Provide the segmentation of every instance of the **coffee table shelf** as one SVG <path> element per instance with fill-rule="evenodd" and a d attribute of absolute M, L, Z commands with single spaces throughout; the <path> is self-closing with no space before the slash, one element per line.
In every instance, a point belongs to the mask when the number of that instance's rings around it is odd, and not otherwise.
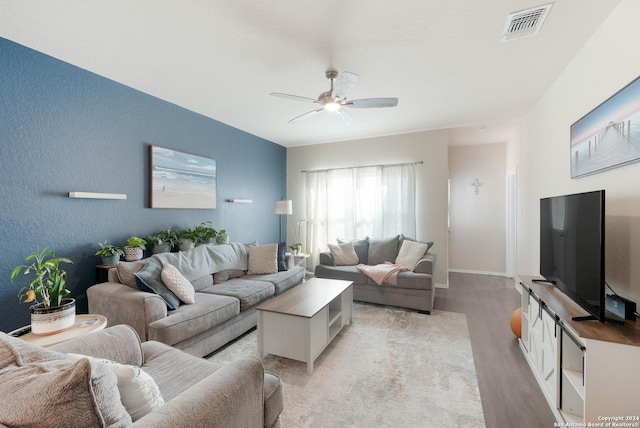
<path fill-rule="evenodd" d="M 262 359 L 265 353 L 284 357 L 307 363 L 307 370 L 310 375 L 313 371 L 313 362 L 340 331 L 343 327 L 351 322 L 353 300 L 352 281 L 313 278 L 283 294 L 272 299 L 257 307 L 258 358 Z"/>

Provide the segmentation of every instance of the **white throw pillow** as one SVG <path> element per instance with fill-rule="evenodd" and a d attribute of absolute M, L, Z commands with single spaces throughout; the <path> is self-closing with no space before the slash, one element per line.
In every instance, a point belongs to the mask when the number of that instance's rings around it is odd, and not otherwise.
<path fill-rule="evenodd" d="M 419 261 L 424 255 L 428 249 L 429 245 L 424 243 L 416 242 L 418 241 L 403 240 L 400 250 L 396 258 L 395 263 L 413 271 Z"/>
<path fill-rule="evenodd" d="M 357 254 L 354 248 L 353 242 L 349 241 L 338 245 L 334 244 L 328 244 L 328 246 L 336 266 L 346 266 L 355 265 L 359 263 L 359 259 Z"/>
<path fill-rule="evenodd" d="M 134 422 L 153 410 L 158 408 L 165 404 L 157 385 L 151 376 L 140 368 L 136 366 L 120 364 L 111 360 L 70 353 L 69 355 L 89 359 L 93 364 L 100 363 L 107 365 L 117 377 L 117 384 L 121 401 Z"/>
<path fill-rule="evenodd" d="M 163 266 L 161 273 L 161 277 L 162 281 L 170 291 L 174 293 L 183 303 L 190 304 L 195 303 L 195 290 L 193 286 L 180 272 L 176 267 L 168 263 Z"/>
<path fill-rule="evenodd" d="M 248 275 L 259 274 L 269 274 L 278 272 L 277 254 L 278 244 L 268 244 L 270 245 L 254 246 L 248 246 Z"/>

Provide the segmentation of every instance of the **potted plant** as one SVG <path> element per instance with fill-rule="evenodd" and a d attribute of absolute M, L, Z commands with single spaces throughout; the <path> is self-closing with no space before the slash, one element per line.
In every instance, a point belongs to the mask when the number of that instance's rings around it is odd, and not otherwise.
<path fill-rule="evenodd" d="M 142 259 L 144 254 L 143 252 L 146 248 L 147 241 L 139 237 L 133 236 L 127 239 L 128 245 L 124 247 L 126 261 L 134 261 Z"/>
<path fill-rule="evenodd" d="M 180 242 L 177 231 L 171 228 L 160 232 L 155 235 L 149 236 L 148 243 L 152 244 L 152 253 L 155 254 L 165 252 L 170 252 L 172 248 Z"/>
<path fill-rule="evenodd" d="M 212 224 L 211 221 L 206 221 L 195 227 L 195 232 L 197 236 L 198 243 L 194 243 L 195 246 L 201 243 L 205 243 L 209 244 L 214 243 L 218 233 L 215 229 L 210 226 Z"/>
<path fill-rule="evenodd" d="M 216 243 L 219 245 L 225 244 L 229 242 L 229 238 L 227 234 L 225 229 L 221 229 L 217 234 L 216 239 Z"/>
<path fill-rule="evenodd" d="M 179 241 L 180 251 L 186 251 L 199 244 L 198 240 L 198 236 L 197 232 L 191 228 L 180 231 L 179 237 L 180 243 Z"/>
<path fill-rule="evenodd" d="M 290 245 L 289 246 L 289 247 L 292 251 L 293 255 L 297 255 L 296 254 L 301 251 L 302 245 L 301 243 L 294 243 Z"/>
<path fill-rule="evenodd" d="M 10 278 L 13 283 L 21 273 L 27 275 L 32 273 L 36 276 L 28 282 L 28 286 L 23 287 L 19 293 L 19 299 L 26 303 L 35 303 L 30 307 L 31 313 L 31 331 L 35 334 L 51 334 L 73 326 L 75 322 L 75 298 L 64 298 L 71 292 L 66 287 L 66 272 L 60 268 L 60 263 L 73 263 L 66 257 L 56 257 L 55 253 L 50 247 L 46 247 L 41 251 L 33 252 L 26 257 L 26 261 L 34 261 L 29 265 L 18 265 L 12 270 Z"/>
<path fill-rule="evenodd" d="M 107 266 L 116 265 L 119 261 L 120 257 L 125 255 L 124 251 L 120 248 L 105 241 L 106 242 L 98 243 L 100 247 L 94 255 L 102 257 L 102 264 Z"/>

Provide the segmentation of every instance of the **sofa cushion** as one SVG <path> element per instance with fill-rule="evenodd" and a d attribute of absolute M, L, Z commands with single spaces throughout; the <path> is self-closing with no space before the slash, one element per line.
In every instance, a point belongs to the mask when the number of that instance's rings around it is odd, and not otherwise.
<path fill-rule="evenodd" d="M 391 262 L 395 261 L 398 253 L 399 245 L 399 235 L 388 238 L 369 238 L 368 264 L 371 265 L 381 264 L 388 261 Z"/>
<path fill-rule="evenodd" d="M 351 240 L 355 251 L 358 257 L 358 263 L 363 264 L 368 264 L 369 239 L 368 237 L 364 237 L 366 238 Z M 338 238 L 337 241 L 340 244 L 344 243 L 349 241 L 349 240 Z"/>
<path fill-rule="evenodd" d="M 274 295 L 275 291 L 275 287 L 272 283 L 264 281 L 252 280 L 244 278 L 231 279 L 223 283 L 212 286 L 202 290 L 201 292 L 211 294 L 235 297 L 240 301 L 240 309 L 241 311 L 251 307 L 265 300 Z"/>
<path fill-rule="evenodd" d="M 412 272 L 413 271 L 406 271 L 398 273 L 397 283 L 397 287 L 401 288 L 423 290 L 430 290 L 433 288 L 433 284 L 431 275 Z"/>
<path fill-rule="evenodd" d="M 287 267 L 286 252 L 286 242 L 282 242 L 278 244 L 277 257 L 278 267 L 278 271 L 286 271 L 288 266 Z"/>
<path fill-rule="evenodd" d="M 78 427 L 98 426 L 109 427 L 123 427 L 131 424 L 131 418 L 120 401 L 116 377 L 106 366 L 93 367 L 86 359 L 79 360 L 57 352 L 44 349 L 30 343 L 0 333 L 0 354 L 3 358 L 3 367 L 0 371 L 0 395 L 3 401 L 0 407 L 0 424 L 11 426 L 55 427 L 59 426 Z"/>
<path fill-rule="evenodd" d="M 358 264 L 359 259 L 356 253 L 352 242 L 349 241 L 341 244 L 328 244 L 335 266 L 354 265 Z"/>
<path fill-rule="evenodd" d="M 249 246 L 248 265 L 248 275 L 257 274 L 265 274 L 278 272 L 277 253 L 278 244 L 268 244 L 270 245 L 254 246 Z"/>
<path fill-rule="evenodd" d="M 335 266 L 317 265 L 315 269 L 315 275 L 320 278 L 335 279 L 352 281 L 356 284 L 367 284 L 368 281 L 368 277 L 354 266 Z"/>
<path fill-rule="evenodd" d="M 245 278 L 256 280 L 267 281 L 273 284 L 275 288 L 275 294 L 278 295 L 299 284 L 304 280 L 305 273 L 305 269 L 299 265 L 286 271 L 273 274 L 255 275 L 248 276 Z"/>
<path fill-rule="evenodd" d="M 145 264 L 145 260 L 140 260 L 133 262 L 119 262 L 116 266 L 116 272 L 117 280 L 121 283 L 127 285 L 132 288 L 138 289 L 136 278 L 133 274 L 139 271 L 143 268 Z"/>
<path fill-rule="evenodd" d="M 397 257 L 395 263 L 403 266 L 410 270 L 414 270 L 418 262 L 424 255 L 428 249 L 428 244 L 410 240 L 403 240 Z"/>
<path fill-rule="evenodd" d="M 200 290 L 209 286 L 213 285 L 214 281 L 214 275 L 210 274 L 208 274 L 203 276 L 192 281 L 191 282 L 193 286 L 195 291 L 200 291 Z"/>
<path fill-rule="evenodd" d="M 162 267 L 161 276 L 162 282 L 166 285 L 169 290 L 179 298 L 182 303 L 191 304 L 195 303 L 194 297 L 195 293 L 195 290 L 193 286 L 179 271 L 176 267 L 170 264 L 166 264 Z"/>
<path fill-rule="evenodd" d="M 164 405 L 164 400 L 157 385 L 151 376 L 137 366 L 122 364 L 106 359 L 71 353 L 67 354 L 78 358 L 86 358 L 95 365 L 100 364 L 104 364 L 117 376 L 117 385 L 121 401 L 134 422 L 154 410 Z"/>
<path fill-rule="evenodd" d="M 164 300 L 168 308 L 172 310 L 177 309 L 180 303 L 179 299 L 164 285 L 161 279 L 161 267 L 153 262 L 146 261 L 144 267 L 138 272 L 134 273 L 139 289 L 143 291 L 157 294 Z"/>
<path fill-rule="evenodd" d="M 195 304 L 181 306 L 175 311 L 171 312 L 168 316 L 148 324 L 148 340 L 156 340 L 171 345 L 178 343 L 210 329 L 240 313 L 240 303 L 238 299 L 231 297 L 200 292 L 196 292 Z"/>
<path fill-rule="evenodd" d="M 248 272 L 241 270 L 236 270 L 228 269 L 230 270 L 225 270 L 218 272 L 213 275 L 214 280 L 213 281 L 214 284 L 218 284 L 226 281 L 232 278 L 237 278 L 245 276 Z"/>

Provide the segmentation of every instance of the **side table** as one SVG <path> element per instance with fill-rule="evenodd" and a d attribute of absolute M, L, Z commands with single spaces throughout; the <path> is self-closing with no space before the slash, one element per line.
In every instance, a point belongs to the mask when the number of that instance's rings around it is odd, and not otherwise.
<path fill-rule="evenodd" d="M 81 314 L 75 316 L 75 322 L 73 326 L 61 332 L 48 335 L 38 335 L 31 333 L 30 326 L 25 326 L 8 333 L 8 334 L 43 347 L 49 347 L 77 337 L 83 336 L 92 332 L 101 330 L 105 328 L 107 324 L 107 320 L 105 316 L 96 314 Z M 28 333 L 22 333 L 27 329 Z"/>

